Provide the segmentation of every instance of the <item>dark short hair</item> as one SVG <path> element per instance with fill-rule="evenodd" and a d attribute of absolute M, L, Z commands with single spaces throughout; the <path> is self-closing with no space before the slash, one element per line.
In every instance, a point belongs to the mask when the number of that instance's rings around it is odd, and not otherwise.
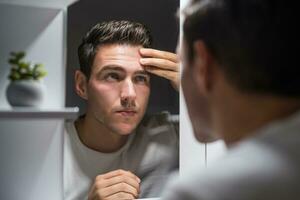
<path fill-rule="evenodd" d="M 92 27 L 83 38 L 82 42 L 78 48 L 78 54 L 80 66 L 80 70 L 89 78 L 94 59 L 95 56 L 98 50 L 99 46 L 107 44 L 117 44 L 124 45 L 122 44 L 135 45 L 140 45 L 147 48 L 151 46 L 152 42 L 152 38 L 149 29 L 144 25 L 140 23 L 122 20 L 120 21 L 108 21 L 99 23 Z"/>
<path fill-rule="evenodd" d="M 193 44 L 196 40 L 200 40 L 204 42 L 210 53 L 218 63 L 225 76 L 230 83 L 240 90 L 247 92 L 289 97 L 300 97 L 300 84 L 299 63 L 297 53 L 299 36 L 297 30 L 298 8 L 295 3 L 273 0 L 193 0 L 190 6 L 185 9 L 186 17 L 184 24 L 184 39 L 187 45 L 187 51 L 189 62 L 194 59 Z"/>

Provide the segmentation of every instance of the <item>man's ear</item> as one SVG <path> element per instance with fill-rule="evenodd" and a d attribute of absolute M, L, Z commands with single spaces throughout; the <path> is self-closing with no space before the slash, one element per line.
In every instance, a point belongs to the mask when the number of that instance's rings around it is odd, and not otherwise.
<path fill-rule="evenodd" d="M 87 79 L 85 75 L 79 70 L 76 70 L 75 73 L 75 90 L 78 95 L 82 98 L 86 100 L 88 99 L 87 86 L 88 82 L 87 84 Z"/>
<path fill-rule="evenodd" d="M 211 88 L 212 80 L 212 58 L 204 42 L 200 40 L 198 40 L 194 42 L 193 47 L 194 52 L 193 67 L 193 76 L 196 86 L 202 91 L 204 95 L 208 94 Z"/>

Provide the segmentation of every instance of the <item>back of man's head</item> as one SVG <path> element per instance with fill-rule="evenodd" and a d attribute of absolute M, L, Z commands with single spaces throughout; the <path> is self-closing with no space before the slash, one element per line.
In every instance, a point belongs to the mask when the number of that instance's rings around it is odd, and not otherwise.
<path fill-rule="evenodd" d="M 88 77 L 90 76 L 91 68 L 93 64 L 94 58 L 98 50 L 101 45 L 113 44 L 128 45 L 139 45 L 145 47 L 150 47 L 152 42 L 152 38 L 148 29 L 144 25 L 140 23 L 123 20 L 119 21 L 110 21 L 99 23 L 92 27 L 88 32 L 83 38 L 81 43 L 78 49 L 78 54 L 80 65 L 80 70 Z"/>
<path fill-rule="evenodd" d="M 258 93 L 270 95 L 290 97 L 300 97 L 300 80 L 296 53 L 295 49 L 298 38 L 296 22 L 298 14 L 298 8 L 295 3 L 275 0 L 193 0 L 191 4 L 186 10 L 186 19 L 184 25 L 184 39 L 187 44 L 187 51 L 189 62 L 194 59 L 193 46 L 194 41 L 201 40 L 204 42 L 210 53 L 219 65 L 225 76 L 230 83 L 241 91 L 251 93 Z"/>

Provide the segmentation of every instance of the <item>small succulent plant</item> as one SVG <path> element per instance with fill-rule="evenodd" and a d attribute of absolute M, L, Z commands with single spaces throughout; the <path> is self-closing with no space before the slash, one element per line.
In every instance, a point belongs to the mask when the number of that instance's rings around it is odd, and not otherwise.
<path fill-rule="evenodd" d="M 35 64 L 33 65 L 29 62 L 24 61 L 25 56 L 26 56 L 25 52 L 20 51 L 22 52 L 12 52 L 10 53 L 10 57 L 8 61 L 11 66 L 11 70 L 9 75 L 8 77 L 11 81 L 26 80 L 38 80 L 47 75 L 47 73 L 44 69 L 43 64 Z"/>

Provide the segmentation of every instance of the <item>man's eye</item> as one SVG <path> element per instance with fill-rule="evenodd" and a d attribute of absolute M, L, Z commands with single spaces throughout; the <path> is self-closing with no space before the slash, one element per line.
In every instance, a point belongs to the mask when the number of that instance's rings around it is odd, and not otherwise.
<path fill-rule="evenodd" d="M 111 82 L 115 81 L 119 81 L 120 80 L 120 76 L 116 73 L 110 73 L 105 76 L 105 80 Z"/>
<path fill-rule="evenodd" d="M 149 78 L 146 76 L 139 75 L 141 76 L 136 76 L 134 79 L 135 82 L 138 83 L 143 83 L 141 84 L 145 83 L 148 83 L 149 82 Z"/>

